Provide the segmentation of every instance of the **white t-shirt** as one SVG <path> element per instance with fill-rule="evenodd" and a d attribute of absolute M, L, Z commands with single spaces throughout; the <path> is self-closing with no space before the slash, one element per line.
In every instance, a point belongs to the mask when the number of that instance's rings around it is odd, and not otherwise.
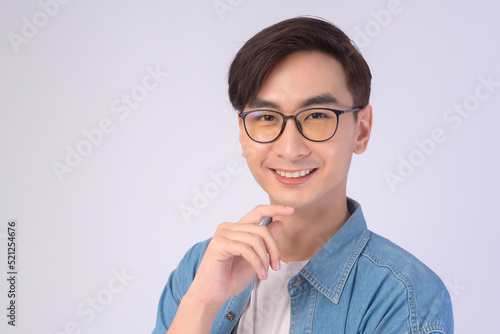
<path fill-rule="evenodd" d="M 238 326 L 238 334 L 260 334 L 264 333 L 285 334 L 289 334 L 290 318 L 290 296 L 288 293 L 288 283 L 305 265 L 309 261 L 299 261 L 286 263 L 281 261 L 281 269 L 277 272 L 269 268 L 267 280 L 261 280 L 257 277 L 255 278 L 249 303 L 246 306 L 241 316 Z"/>

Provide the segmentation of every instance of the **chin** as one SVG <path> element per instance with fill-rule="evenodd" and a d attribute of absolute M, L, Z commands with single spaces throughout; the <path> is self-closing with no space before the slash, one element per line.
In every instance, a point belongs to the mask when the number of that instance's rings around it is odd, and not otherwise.
<path fill-rule="evenodd" d="M 271 204 L 282 205 L 292 207 L 296 209 L 297 209 L 308 206 L 312 203 L 314 202 L 312 198 L 308 198 L 308 199 L 301 197 L 297 196 L 297 194 L 291 194 L 288 196 L 283 196 L 283 194 L 280 195 L 282 196 L 278 196 L 274 197 L 270 195 L 269 197 L 270 201 Z"/>

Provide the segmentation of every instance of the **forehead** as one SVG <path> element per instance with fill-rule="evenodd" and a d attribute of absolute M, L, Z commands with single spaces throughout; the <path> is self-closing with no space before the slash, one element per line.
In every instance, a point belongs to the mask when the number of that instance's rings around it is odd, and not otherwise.
<path fill-rule="evenodd" d="M 256 99 L 261 100 L 268 101 L 283 109 L 295 110 L 305 102 L 315 97 L 328 94 L 334 97 L 335 102 L 328 103 L 333 107 L 344 108 L 351 108 L 353 103 L 351 95 L 347 87 L 345 74 L 341 63 L 328 54 L 317 51 L 310 51 L 308 52 L 296 52 L 286 57 L 273 68 L 267 77 L 257 95 Z"/>

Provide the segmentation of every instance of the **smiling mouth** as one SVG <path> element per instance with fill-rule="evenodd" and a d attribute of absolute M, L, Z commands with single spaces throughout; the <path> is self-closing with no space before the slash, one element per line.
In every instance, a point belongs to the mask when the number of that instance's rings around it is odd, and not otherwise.
<path fill-rule="evenodd" d="M 274 172 L 279 175 L 286 178 L 290 178 L 290 179 L 302 177 L 307 175 L 316 170 L 317 169 L 308 169 L 299 171 L 289 172 L 274 169 Z"/>

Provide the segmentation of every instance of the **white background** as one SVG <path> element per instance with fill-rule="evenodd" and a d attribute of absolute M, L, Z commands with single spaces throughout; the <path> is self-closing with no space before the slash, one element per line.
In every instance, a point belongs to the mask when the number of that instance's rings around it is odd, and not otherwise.
<path fill-rule="evenodd" d="M 301 1 L 297 0 L 249 1 L 234 0 L 158 1 L 73 1 L 55 6 L 53 1 L 0 1 L 0 219 L 0 332 L 10 333 L 149 333 L 154 328 L 158 299 L 169 274 L 191 244 L 209 237 L 221 221 L 236 221 L 256 205 L 268 201 L 251 176 L 240 153 L 236 116 L 227 99 L 227 67 L 242 44 L 258 31 L 280 20 L 301 15 L 318 15 L 335 23 L 357 42 L 373 73 L 374 132 L 367 153 L 353 158 L 348 195 L 361 202 L 370 229 L 385 236 L 416 255 L 444 280 L 453 299 L 456 333 L 492 333 L 498 324 L 498 259 L 492 255 L 498 250 L 499 155 L 500 49 L 498 41 L 500 4 L 492 1 Z M 16 328 L 7 325 L 7 221 L 17 220 L 17 269 Z M 139 93 L 148 68 L 168 73 L 127 116 L 113 111 L 111 105 L 124 94 Z M 53 163 L 65 164 L 69 150 L 79 148 L 88 154 L 58 179 Z M 88 148 L 83 132 L 97 128 L 107 118 L 114 129 Z M 210 174 L 225 170 L 228 162 L 238 166 L 228 185 L 214 189 Z M 422 152 L 415 141 L 428 142 L 436 128 L 447 139 Z M 459 118 L 448 109 L 463 104 L 471 111 Z M 398 167 L 405 176 L 391 187 L 385 176 L 398 173 Z M 203 204 L 195 192 L 209 189 L 211 197 Z M 180 209 L 188 206 L 198 211 L 184 218 Z M 417 166 L 403 170 L 401 159 L 414 161 Z M 498 83 L 489 88 L 481 87 L 481 78 Z M 226 4 L 225 11 L 217 10 L 214 4 Z M 123 283 L 114 278 L 123 271 Z"/>

